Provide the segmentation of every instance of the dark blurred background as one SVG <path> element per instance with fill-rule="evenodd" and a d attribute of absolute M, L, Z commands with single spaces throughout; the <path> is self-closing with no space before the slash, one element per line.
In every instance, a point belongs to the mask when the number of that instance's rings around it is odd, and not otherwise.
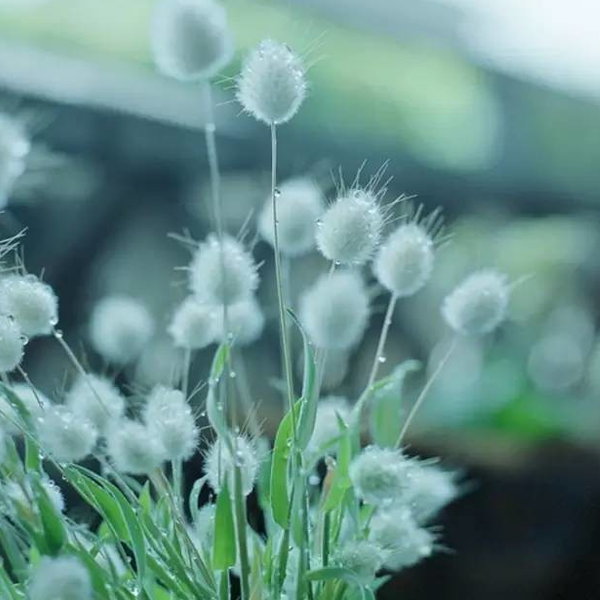
<path fill-rule="evenodd" d="M 389 197 L 415 193 L 429 208 L 442 205 L 454 237 L 440 253 L 434 279 L 424 292 L 399 307 L 382 373 L 408 357 L 434 363 L 446 344 L 437 306 L 448 289 L 472 268 L 491 265 L 506 271 L 517 285 L 509 322 L 494 340 L 460 345 L 413 430 L 412 448 L 424 456 L 437 455 L 465 471 L 470 490 L 442 515 L 444 552 L 389 583 L 381 592 L 385 599 L 563 600 L 600 598 L 600 349 L 598 327 L 600 276 L 600 46 L 597 33 L 600 5 L 594 0 L 524 2 L 517 0 L 301 0 L 271 1 L 230 0 L 226 2 L 239 49 L 236 59 L 216 85 L 219 153 L 223 172 L 226 227 L 235 234 L 268 196 L 270 158 L 268 131 L 239 113 L 231 88 L 243 52 L 266 36 L 285 41 L 308 58 L 311 92 L 297 119 L 280 129 L 280 178 L 309 174 L 331 195 L 338 167 L 350 181 L 366 159 L 365 180 L 389 159 Z M 28 227 L 25 251 L 26 268 L 50 281 L 61 298 L 61 327 L 72 346 L 94 370 L 103 366 L 87 348 L 85 326 L 95 299 L 109 292 L 143 298 L 158 321 L 158 334 L 125 381 L 138 388 L 169 380 L 179 360 L 164 332 L 174 304 L 185 295 L 186 249 L 166 234 L 188 231 L 199 240 L 210 230 L 200 90 L 162 79 L 153 69 L 147 35 L 153 0 L 0 0 L 0 111 L 24 122 L 34 144 L 27 171 L 21 176 L 0 219 L 3 237 Z M 276 385 L 278 352 L 275 320 L 270 317 L 264 337 L 244 353 L 254 398 L 270 433 L 279 415 Z M 27 371 L 45 393 L 57 397 L 64 387 L 69 366 L 51 340 L 34 341 L 27 355 Z M 349 376 L 329 390 L 352 398 L 366 378 L 383 316 L 378 301 L 364 345 L 349 360 Z M 254 255 L 264 262 L 260 294 L 268 317 L 275 316 L 270 248 L 259 241 Z M 294 264 L 292 290 L 297 294 L 325 265 L 315 254 Z M 209 350 L 194 358 L 195 377 L 204 377 Z M 415 375 L 408 392 L 423 380 Z"/>

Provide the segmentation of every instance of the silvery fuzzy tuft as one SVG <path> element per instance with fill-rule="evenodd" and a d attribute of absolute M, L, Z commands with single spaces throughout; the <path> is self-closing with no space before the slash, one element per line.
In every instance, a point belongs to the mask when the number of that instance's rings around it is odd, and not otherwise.
<path fill-rule="evenodd" d="M 426 284 L 432 273 L 434 262 L 434 243 L 426 228 L 415 222 L 402 223 L 398 228 L 389 235 L 380 248 L 374 262 L 373 268 L 375 275 L 380 283 L 395 296 L 406 297 L 413 295 Z"/>
<path fill-rule="evenodd" d="M 90 339 L 93 347 L 103 358 L 112 363 L 120 365 L 126 364 L 137 358 L 151 337 L 154 331 L 154 322 L 152 316 L 144 305 L 136 299 L 125 296 L 115 296 L 104 297 L 96 304 L 92 312 L 89 328 Z"/>
<path fill-rule="evenodd" d="M 167 76 L 183 81 L 199 81 L 206 80 L 216 75 L 230 62 L 234 52 L 233 38 L 224 8 L 213 0 L 161 0 L 154 13 L 151 32 L 151 43 L 155 62 L 161 72 Z"/>
<path fill-rule="evenodd" d="M 24 129 L 19 122 L 12 117 L 4 113 L 0 113 L 0 209 L 4 208 L 8 201 L 17 181 L 25 171 L 28 156 L 31 150 L 31 143 Z"/>
<path fill-rule="evenodd" d="M 410 486 L 413 461 L 405 456 L 401 451 L 373 446 L 367 446 L 350 464 L 349 475 L 355 492 L 358 497 L 368 503 L 376 506 L 387 505 L 405 499 Z"/>
<path fill-rule="evenodd" d="M 298 56 L 285 44 L 266 39 L 247 56 L 237 82 L 237 98 L 245 110 L 255 118 L 269 125 L 277 125 L 287 122 L 296 114 L 306 95 L 307 87 L 304 68 Z"/>
<path fill-rule="evenodd" d="M 279 188 L 281 194 L 276 198 L 278 217 L 278 235 L 279 247 L 282 254 L 292 257 L 296 257 L 307 253 L 315 247 L 316 222 L 324 210 L 322 190 L 309 178 L 295 178 L 282 183 Z M 273 217 L 272 210 L 272 201 L 270 197 L 265 203 L 258 219 L 258 228 L 261 235 L 269 244 L 274 245 Z"/>
<path fill-rule="evenodd" d="M 323 364 L 322 387 L 325 390 L 332 390 L 338 387 L 345 379 L 349 369 L 350 357 L 349 352 L 344 350 L 333 350 L 329 349 L 326 354 Z"/>
<path fill-rule="evenodd" d="M 225 328 L 225 313 L 222 307 L 217 308 L 215 314 L 215 318 L 218 330 L 218 339 L 225 341 L 229 341 L 238 346 L 245 346 L 251 344 L 261 337 L 265 323 L 265 318 L 261 308 L 255 297 L 250 298 L 237 302 L 227 307 L 227 322 L 228 332 Z"/>
<path fill-rule="evenodd" d="M 43 556 L 33 572 L 29 586 L 29 594 L 30 600 L 92 600 L 92 588 L 90 576 L 84 565 L 74 556 L 61 556 L 54 558 Z"/>
<path fill-rule="evenodd" d="M 473 273 L 464 279 L 443 301 L 442 310 L 443 317 L 453 330 L 463 335 L 480 335 L 488 333 L 497 328 L 505 318 L 510 295 L 510 289 L 507 278 L 504 274 L 492 269 L 487 269 Z"/>
<path fill-rule="evenodd" d="M 408 509 L 402 507 L 375 513 L 371 522 L 369 539 L 380 548 L 383 554 L 383 563 L 386 568 L 395 571 L 415 565 L 423 559 L 428 557 L 434 552 L 435 536 L 429 530 L 419 525 Z"/>
<path fill-rule="evenodd" d="M 107 428 L 112 421 L 120 418 L 125 413 L 125 400 L 116 386 L 107 377 L 92 374 L 79 375 L 66 395 L 65 402 L 76 416 L 89 420 L 98 430 L 100 434 L 104 434 Z"/>
<path fill-rule="evenodd" d="M 173 315 L 168 331 L 172 338 L 176 347 L 192 350 L 204 348 L 214 342 L 217 336 L 217 330 L 216 311 L 214 307 L 198 301 L 195 297 L 188 297 L 178 306 Z"/>
<path fill-rule="evenodd" d="M 211 503 L 202 506 L 196 516 L 194 523 L 194 535 L 193 539 L 196 539 L 200 546 L 204 551 L 212 549 L 214 538 L 216 505 Z"/>
<path fill-rule="evenodd" d="M 430 520 L 436 516 L 438 512 L 455 499 L 459 494 L 459 487 L 457 483 L 457 473 L 442 468 L 435 464 L 421 463 L 415 463 L 414 468 L 411 472 L 411 480 L 406 502 L 417 522 L 421 524 Z"/>
<path fill-rule="evenodd" d="M 20 363 L 23 357 L 24 347 L 24 343 L 23 334 L 18 324 L 12 318 L 0 314 L 0 373 L 7 373 L 15 369 Z"/>
<path fill-rule="evenodd" d="M 30 502 L 33 498 L 33 492 L 29 483 L 25 481 L 20 484 L 14 481 L 10 481 L 2 489 L 5 495 L 11 502 L 23 505 L 31 509 L 38 509 L 34 501 L 32 506 Z M 60 489 L 53 480 L 45 478 L 41 480 L 41 484 L 57 512 L 64 512 L 65 508 L 65 503 L 63 495 Z"/>
<path fill-rule="evenodd" d="M 318 347 L 324 349 L 346 350 L 355 346 L 360 340 L 367 325 L 369 314 L 369 299 L 362 279 L 358 273 L 351 271 L 343 270 L 323 275 L 300 297 L 300 318 L 312 342 Z"/>
<path fill-rule="evenodd" d="M 351 408 L 348 401 L 345 397 L 337 396 L 328 396 L 319 401 L 313 434 L 308 447 L 311 452 L 318 452 L 322 450 L 324 446 L 330 445 L 341 434 L 338 418 L 348 425 L 351 413 Z M 327 447 L 324 452 L 330 451 L 334 448 Z"/>
<path fill-rule="evenodd" d="M 377 195 L 366 189 L 354 189 L 340 196 L 325 212 L 317 224 L 316 239 L 318 248 L 325 258 L 338 264 L 357 266 L 367 263 L 372 257 L 379 243 L 382 229 L 385 221 Z"/>
<path fill-rule="evenodd" d="M 95 447 L 98 437 L 98 430 L 89 420 L 81 416 L 74 414 L 70 408 L 65 406 L 50 406 L 44 410 L 43 415 L 38 419 L 37 428 L 39 439 L 42 449 L 46 451 L 55 459 L 60 462 L 75 462 L 83 459 L 89 455 Z"/>
<path fill-rule="evenodd" d="M 258 287 L 259 279 L 255 262 L 252 256 L 245 248 L 241 242 L 230 236 L 224 236 L 222 245 L 217 237 L 211 233 L 204 243 L 200 244 L 189 267 L 189 279 L 190 289 L 199 300 L 217 306 L 225 304 L 230 305 L 250 297 Z"/>
<path fill-rule="evenodd" d="M 219 438 L 210 446 L 206 454 L 204 469 L 211 487 L 218 493 L 222 486 L 223 479 L 227 477 L 228 488 L 233 494 L 234 484 L 234 466 L 240 467 L 242 483 L 242 493 L 247 496 L 252 491 L 259 467 L 259 460 L 253 443 L 244 436 L 238 435 L 233 438 L 234 457 L 227 445 Z"/>
<path fill-rule="evenodd" d="M 362 539 L 364 540 L 352 540 L 339 547 L 332 557 L 332 561 L 336 566 L 347 569 L 353 572 L 363 585 L 368 585 L 372 583 L 378 570 L 382 567 L 383 555 L 379 547 L 371 541 Z"/>
<path fill-rule="evenodd" d="M 186 460 L 193 454 L 197 446 L 198 432 L 191 409 L 181 391 L 158 386 L 149 395 L 144 412 L 144 421 L 150 435 L 158 440 L 163 449 L 163 459 L 168 460 Z"/>
<path fill-rule="evenodd" d="M 40 417 L 43 411 L 43 407 L 49 406 L 50 402 L 46 396 L 36 389 L 35 392 L 29 384 L 23 383 L 13 383 L 10 388 L 19 398 L 23 403 L 30 414 L 34 422 Z M 0 416 L 5 426 L 6 431 L 11 434 L 19 434 L 22 430 L 15 424 L 20 421 L 16 411 L 0 391 Z"/>
<path fill-rule="evenodd" d="M 31 337 L 49 334 L 58 321 L 58 300 L 51 287 L 32 275 L 13 275 L 4 276 L 0 281 L 0 313 L 12 316 L 19 325 L 24 335 Z"/>
<path fill-rule="evenodd" d="M 118 471 L 135 475 L 149 474 L 163 463 L 164 451 L 158 439 L 150 433 L 146 425 L 129 419 L 122 419 L 111 423 L 106 438 L 108 454 L 114 466 Z"/>

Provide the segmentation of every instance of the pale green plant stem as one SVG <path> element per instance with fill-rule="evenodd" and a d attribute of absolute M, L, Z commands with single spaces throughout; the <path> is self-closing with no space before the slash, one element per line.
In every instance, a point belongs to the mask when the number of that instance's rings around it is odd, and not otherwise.
<path fill-rule="evenodd" d="M 38 394 L 36 389 L 33 385 L 26 371 L 18 364 L 17 369 L 27 384 L 30 388 L 40 408 L 44 410 L 45 408 Z"/>
<path fill-rule="evenodd" d="M 242 478 L 240 465 L 234 466 L 234 500 L 235 522 L 238 544 L 240 563 L 240 576 L 241 600 L 249 600 L 250 596 L 249 575 L 250 574 L 247 543 L 246 528 L 246 514 L 245 497 L 242 490 Z"/>
<path fill-rule="evenodd" d="M 397 302 L 398 296 L 394 293 L 390 298 L 386 311 L 380 335 L 368 381 L 366 386 L 366 390 L 369 390 L 376 380 L 379 368 L 382 362 L 383 354 L 389 331 L 393 318 L 393 313 Z"/>
<path fill-rule="evenodd" d="M 455 337 L 446 353 L 442 358 L 422 389 L 417 399 L 413 405 L 403 425 L 396 443 L 396 447 L 400 447 L 409 428 L 416 414 L 423 403 L 429 391 L 448 361 L 457 345 L 457 338 Z"/>

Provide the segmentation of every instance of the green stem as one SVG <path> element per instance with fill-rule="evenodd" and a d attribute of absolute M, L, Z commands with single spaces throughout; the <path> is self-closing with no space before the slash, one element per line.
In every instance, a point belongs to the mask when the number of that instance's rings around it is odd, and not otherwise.
<path fill-rule="evenodd" d="M 242 482 L 241 469 L 237 464 L 234 468 L 234 499 L 235 521 L 240 563 L 240 576 L 241 600 L 249 600 L 250 596 L 249 575 L 249 564 L 247 543 L 246 530 L 246 514 L 245 499 L 242 489 Z"/>

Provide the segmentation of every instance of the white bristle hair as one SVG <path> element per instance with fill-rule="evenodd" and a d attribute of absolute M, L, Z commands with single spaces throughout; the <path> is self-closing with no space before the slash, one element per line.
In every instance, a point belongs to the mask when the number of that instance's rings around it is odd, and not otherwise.
<path fill-rule="evenodd" d="M 107 361 L 119 365 L 125 365 L 136 359 L 152 336 L 154 329 L 154 321 L 147 308 L 139 301 L 131 297 L 115 295 L 102 298 L 95 306 L 90 317 L 89 332 L 90 340 L 95 350 Z"/>
<path fill-rule="evenodd" d="M 194 296 L 187 298 L 176 308 L 168 328 L 168 332 L 172 338 L 176 347 L 191 350 L 201 349 L 216 341 L 218 332 L 217 323 L 217 310 L 211 305 L 198 301 Z"/>
<path fill-rule="evenodd" d="M 37 508 L 35 502 L 31 502 L 35 498 L 29 482 L 25 480 L 20 482 L 12 481 L 7 482 L 1 489 L 4 494 L 11 502 L 25 506 L 29 509 L 35 511 Z M 65 503 L 63 495 L 60 489 L 55 482 L 47 478 L 43 478 L 40 482 L 55 509 L 59 512 L 64 512 L 65 508 Z"/>
<path fill-rule="evenodd" d="M 49 406 L 50 403 L 47 397 L 38 390 L 34 390 L 29 384 L 23 383 L 13 383 L 10 388 L 20 399 L 31 416 L 34 422 L 40 417 L 43 411 L 43 407 Z M 18 414 L 2 393 L 0 391 L 0 418 L 3 422 L 6 432 L 13 435 L 19 434 L 21 430 L 17 425 L 20 421 Z"/>
<path fill-rule="evenodd" d="M 28 591 L 30 600 L 92 600 L 92 586 L 89 572 L 80 560 L 73 556 L 63 556 L 53 557 L 43 556 L 36 566 L 31 578 Z"/>
<path fill-rule="evenodd" d="M 442 509 L 459 495 L 460 489 L 457 482 L 458 476 L 456 472 L 446 470 L 435 464 L 430 464 L 424 462 L 415 464 L 411 474 L 411 484 L 408 491 L 407 502 L 411 512 L 418 523 L 426 523 L 437 515 Z"/>
<path fill-rule="evenodd" d="M 151 434 L 147 426 L 139 422 L 127 419 L 122 419 L 112 423 L 107 434 L 106 442 L 107 450 L 112 463 L 118 471 L 134 475 L 142 475 L 149 474 L 160 466 L 164 457 L 164 450 L 157 438 Z"/>
<path fill-rule="evenodd" d="M 372 583 L 375 578 L 376 572 L 382 567 L 383 555 L 379 547 L 371 541 L 362 539 L 364 540 L 351 540 L 342 545 L 333 553 L 332 562 L 337 566 L 352 571 L 357 579 L 364 585 L 368 585 Z"/>
<path fill-rule="evenodd" d="M 250 52 L 246 58 L 237 82 L 237 98 L 244 109 L 256 119 L 269 125 L 278 125 L 289 121 L 297 112 L 307 94 L 307 85 L 304 68 L 299 57 L 285 44 L 267 39 L 261 42 L 258 47 Z"/>
<path fill-rule="evenodd" d="M 161 0 L 154 11 L 151 30 L 151 44 L 156 65 L 163 74 L 181 81 L 201 81 L 209 79 L 218 74 L 232 59 L 234 51 L 233 38 L 223 6 L 213 0 Z"/>
<path fill-rule="evenodd" d="M 444 300 L 442 306 L 442 314 L 447 323 L 455 332 L 465 335 L 481 335 L 489 333 L 498 327 L 506 317 L 510 294 L 510 288 L 507 277 L 503 274 L 493 269 L 485 269 L 473 273 L 464 279 Z"/>
<path fill-rule="evenodd" d="M 347 350 L 355 346 L 363 336 L 369 317 L 369 300 L 365 286 L 360 276 L 354 271 L 343 270 L 323 275 L 300 297 L 300 319 L 310 338 L 317 347 L 324 349 Z"/>
<path fill-rule="evenodd" d="M 254 296 L 245 299 L 228 306 L 226 316 L 223 307 L 218 307 L 215 311 L 215 317 L 218 333 L 218 338 L 222 341 L 228 341 L 238 346 L 247 346 L 259 339 L 263 331 L 265 323 L 265 318 L 259 303 Z M 227 324 L 227 330 L 225 326 L 225 321 Z"/>
<path fill-rule="evenodd" d="M 290 257 L 296 257 L 307 253 L 315 248 L 316 222 L 324 210 L 323 195 L 319 187 L 310 178 L 297 178 L 283 182 L 279 187 L 280 194 L 276 197 L 278 224 L 278 240 L 281 253 Z M 274 246 L 274 237 L 272 199 L 268 198 L 265 203 L 258 219 L 258 228 L 262 238 L 270 244 Z"/>

